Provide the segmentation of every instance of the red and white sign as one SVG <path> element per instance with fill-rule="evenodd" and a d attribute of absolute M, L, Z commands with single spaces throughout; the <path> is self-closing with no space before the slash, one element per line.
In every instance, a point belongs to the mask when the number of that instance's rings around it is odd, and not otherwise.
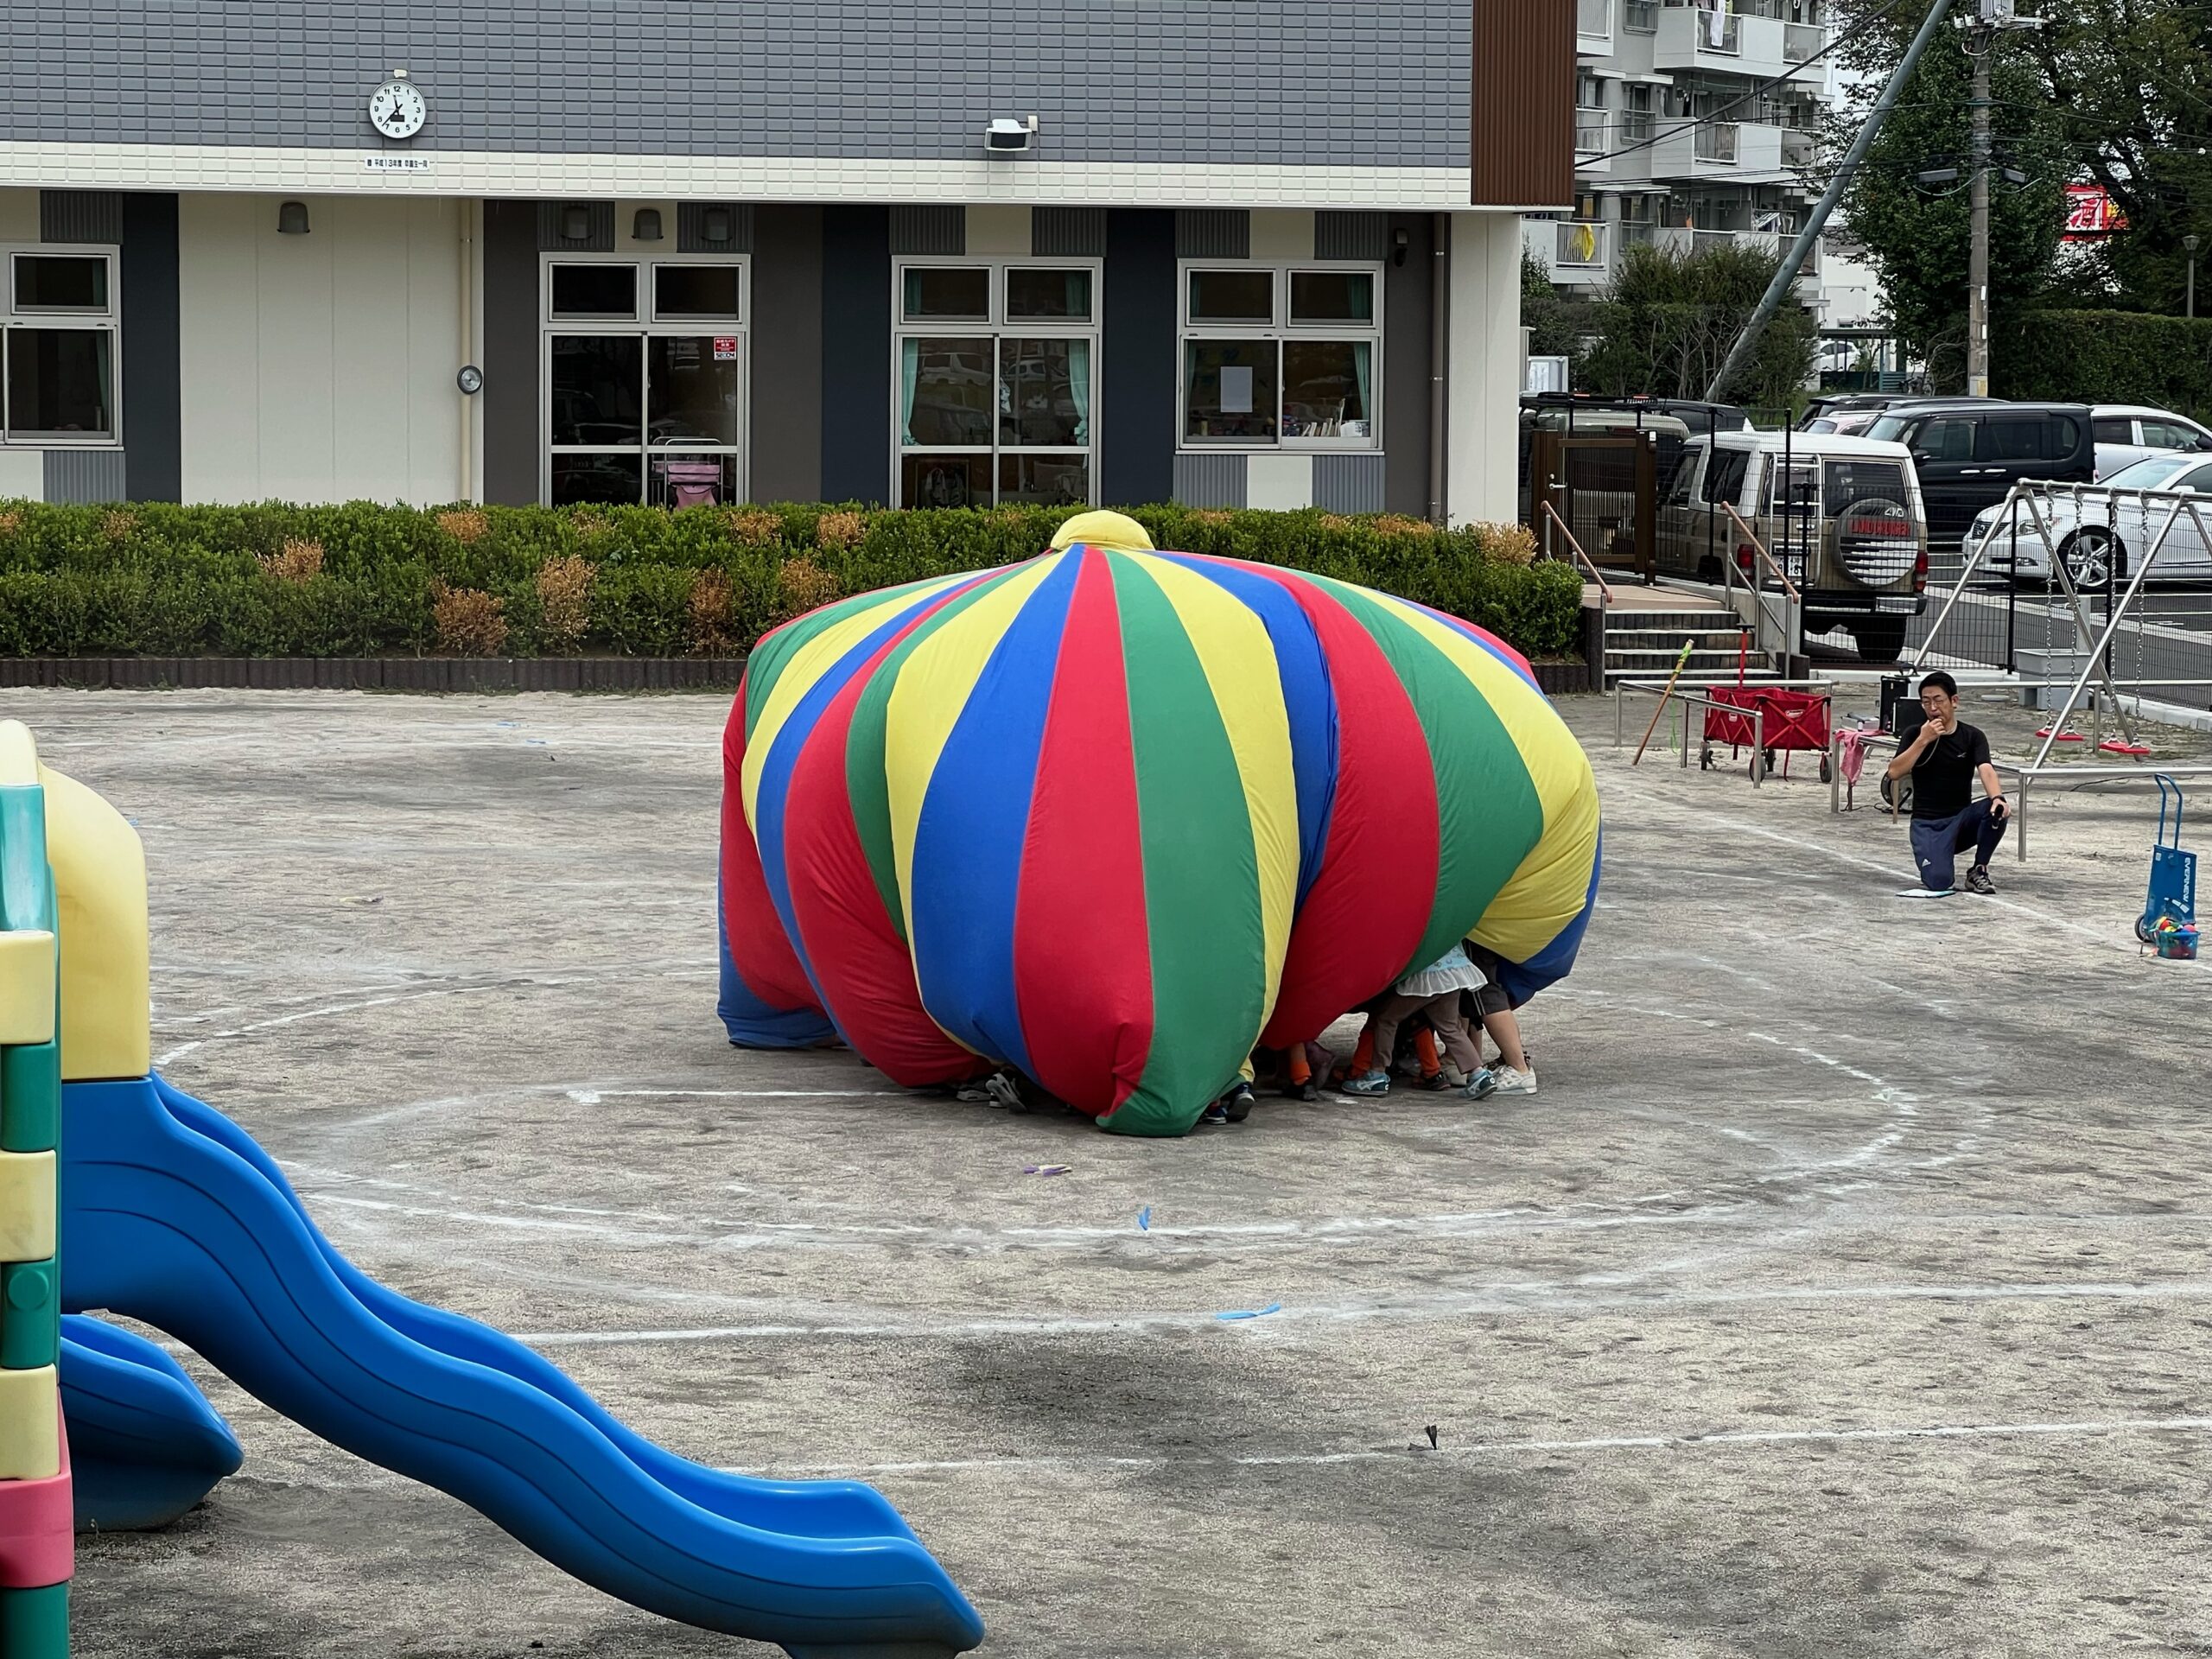
<path fill-rule="evenodd" d="M 718 336 L 713 338 L 712 351 L 714 359 L 717 361 L 732 361 L 737 359 L 739 353 L 739 342 L 736 336 Z"/>
<path fill-rule="evenodd" d="M 2076 184 L 2066 186 L 2067 212 L 2063 238 L 2069 241 L 2094 239 L 2128 229 L 2127 221 L 2101 185 Z"/>

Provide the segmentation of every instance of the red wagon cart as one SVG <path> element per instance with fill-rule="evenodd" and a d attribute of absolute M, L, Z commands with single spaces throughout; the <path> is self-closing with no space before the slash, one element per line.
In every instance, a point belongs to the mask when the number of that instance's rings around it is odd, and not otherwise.
<path fill-rule="evenodd" d="M 1715 766 L 1714 745 L 1728 744 L 1734 760 L 1747 747 L 1753 751 L 1753 776 L 1764 776 L 1774 771 L 1777 753 L 1783 754 L 1783 774 L 1787 776 L 1787 755 L 1791 752 L 1813 751 L 1821 756 L 1819 776 L 1823 783 L 1830 779 L 1830 695 L 1752 684 L 1711 687 L 1705 695 L 1713 706 L 1707 708 L 1700 761 L 1701 770 Z"/>

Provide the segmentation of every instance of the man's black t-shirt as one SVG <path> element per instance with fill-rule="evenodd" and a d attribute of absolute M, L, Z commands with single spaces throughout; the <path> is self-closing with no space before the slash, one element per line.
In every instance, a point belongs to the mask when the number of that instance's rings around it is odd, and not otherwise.
<path fill-rule="evenodd" d="M 1914 791 L 1912 816 L 1916 819 L 1948 819 L 1964 811 L 1971 803 L 1978 768 L 1991 762 L 1991 752 L 1985 734 L 1980 728 L 1961 721 L 1923 754 L 1912 771 Z"/>

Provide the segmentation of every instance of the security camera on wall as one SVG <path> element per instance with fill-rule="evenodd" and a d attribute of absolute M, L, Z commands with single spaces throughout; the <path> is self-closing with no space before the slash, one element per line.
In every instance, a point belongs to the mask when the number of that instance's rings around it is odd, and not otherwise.
<path fill-rule="evenodd" d="M 987 150 L 993 155 L 1009 155 L 1024 153 L 1033 149 L 1039 129 L 1039 118 L 1033 114 L 1025 121 L 1007 118 L 993 118 L 987 129 L 985 142 Z"/>

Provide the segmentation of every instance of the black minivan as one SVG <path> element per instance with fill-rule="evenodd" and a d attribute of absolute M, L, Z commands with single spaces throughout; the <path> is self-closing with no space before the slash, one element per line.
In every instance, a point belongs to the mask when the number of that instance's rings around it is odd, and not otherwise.
<path fill-rule="evenodd" d="M 2022 479 L 2088 484 L 2095 480 L 2095 450 L 2090 410 L 2081 404 L 2007 402 L 1993 400 L 1901 403 L 1886 409 L 1864 435 L 1905 443 L 1913 456 L 1933 545 L 1956 547 L 1982 510 L 2003 501 L 2014 482 Z"/>

